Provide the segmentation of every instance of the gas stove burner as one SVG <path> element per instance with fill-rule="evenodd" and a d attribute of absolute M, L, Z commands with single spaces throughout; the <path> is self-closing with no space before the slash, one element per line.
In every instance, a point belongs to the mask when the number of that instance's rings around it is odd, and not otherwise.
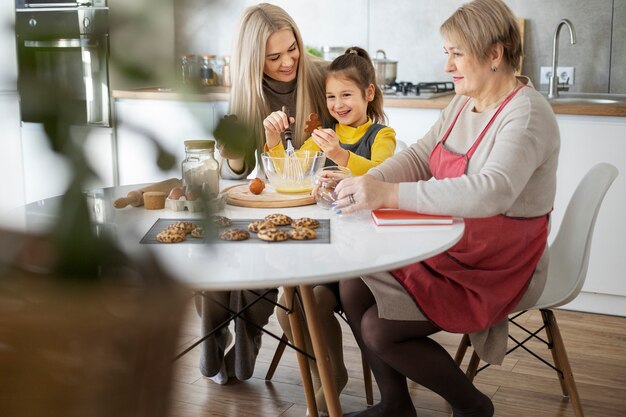
<path fill-rule="evenodd" d="M 416 83 L 400 81 L 381 87 L 384 95 L 390 98 L 408 98 L 425 99 L 437 97 L 444 95 L 451 94 L 454 90 L 454 84 L 451 82 L 422 82 Z"/>
<path fill-rule="evenodd" d="M 426 92 L 437 93 L 453 91 L 454 89 L 454 84 L 451 82 L 419 82 L 416 87 L 418 90 L 418 94 L 422 92 Z"/>

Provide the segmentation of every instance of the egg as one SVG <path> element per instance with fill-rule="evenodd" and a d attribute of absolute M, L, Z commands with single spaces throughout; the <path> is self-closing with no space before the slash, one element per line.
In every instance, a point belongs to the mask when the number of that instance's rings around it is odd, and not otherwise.
<path fill-rule="evenodd" d="M 252 180 L 251 180 L 249 184 L 249 188 L 250 192 L 257 195 L 261 193 L 265 187 L 265 183 L 260 178 L 256 178 Z"/>
<path fill-rule="evenodd" d="M 173 188 L 172 188 L 168 196 L 168 198 L 174 200 L 178 200 L 184 195 L 184 191 L 182 187 L 175 187 Z"/>
<path fill-rule="evenodd" d="M 188 187 L 185 193 L 185 197 L 187 201 L 194 201 L 198 198 L 200 194 L 200 190 L 196 187 L 192 188 Z"/>

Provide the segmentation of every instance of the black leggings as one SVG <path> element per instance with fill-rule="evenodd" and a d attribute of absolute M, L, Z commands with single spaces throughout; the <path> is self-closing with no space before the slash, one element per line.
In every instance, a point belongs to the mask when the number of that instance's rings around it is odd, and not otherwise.
<path fill-rule="evenodd" d="M 365 283 L 360 278 L 340 282 L 340 293 L 344 311 L 357 342 L 372 370 L 381 393 L 381 403 L 363 412 L 352 415 L 358 416 L 380 416 L 391 415 L 401 417 L 412 417 L 416 415 L 407 386 L 406 377 L 443 397 L 453 408 L 455 417 L 465 416 L 488 417 L 493 416 L 493 407 L 490 400 L 473 386 L 445 349 L 429 337 L 440 329 L 428 321 L 411 321 L 389 320 L 379 318 L 375 298 Z"/>

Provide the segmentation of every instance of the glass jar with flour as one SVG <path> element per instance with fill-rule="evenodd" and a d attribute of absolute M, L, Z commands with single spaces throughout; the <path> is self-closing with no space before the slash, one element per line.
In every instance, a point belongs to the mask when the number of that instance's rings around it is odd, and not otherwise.
<path fill-rule="evenodd" d="M 211 140 L 189 140 L 184 142 L 186 155 L 185 159 L 182 163 L 182 179 L 187 191 L 193 190 L 202 192 L 206 197 L 211 198 L 215 197 L 219 192 L 219 164 L 214 156 L 215 141 Z"/>

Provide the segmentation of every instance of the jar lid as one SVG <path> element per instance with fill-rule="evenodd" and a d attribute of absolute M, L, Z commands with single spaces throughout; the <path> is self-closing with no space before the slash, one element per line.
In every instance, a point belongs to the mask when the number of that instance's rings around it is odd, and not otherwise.
<path fill-rule="evenodd" d="M 216 57 L 216 55 L 214 54 L 201 54 L 200 57 L 204 59 L 212 59 Z"/>
<path fill-rule="evenodd" d="M 185 148 L 188 149 L 214 149 L 215 145 L 215 141 L 213 140 L 186 140 L 188 141 L 184 141 Z"/>

